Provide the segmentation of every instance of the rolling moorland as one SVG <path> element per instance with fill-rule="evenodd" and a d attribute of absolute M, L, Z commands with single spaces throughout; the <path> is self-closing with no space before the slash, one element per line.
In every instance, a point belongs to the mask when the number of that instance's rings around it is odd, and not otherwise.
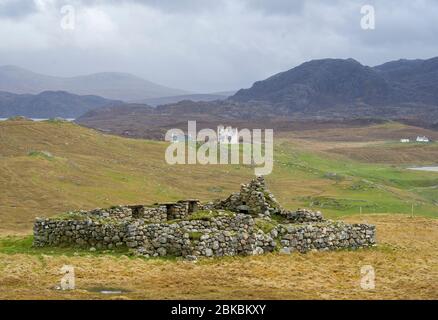
<path fill-rule="evenodd" d="M 195 264 L 177 260 L 131 258 L 127 252 L 90 252 L 77 249 L 31 248 L 31 230 L 34 217 L 54 215 L 72 209 L 103 207 L 119 204 L 149 203 L 196 197 L 202 200 L 211 200 L 225 197 L 253 176 L 253 168 L 244 165 L 224 166 L 168 166 L 164 160 L 165 142 L 131 139 L 108 135 L 70 123 L 59 121 L 37 122 L 19 120 L 0 122 L 0 205 L 0 298 L 109 298 L 99 292 L 110 287 L 124 292 L 111 297 L 116 298 L 342 298 L 437 298 L 438 257 L 436 251 L 438 243 L 438 173 L 410 171 L 407 166 L 435 164 L 438 154 L 438 143 L 423 145 L 415 143 L 404 145 L 396 142 L 402 137 L 412 137 L 422 133 L 438 140 L 437 132 L 392 122 L 353 127 L 330 126 L 283 132 L 276 136 L 274 172 L 267 179 L 270 189 L 286 208 L 306 207 L 323 211 L 325 217 L 357 222 L 366 221 L 377 225 L 379 246 L 375 249 L 352 252 L 330 252 L 285 256 L 274 254 L 258 257 L 203 260 Z M 75 264 L 78 290 L 60 293 L 52 288 L 60 281 L 59 268 L 64 264 Z M 360 266 L 371 263 L 377 270 L 377 289 L 369 292 L 359 288 Z"/>

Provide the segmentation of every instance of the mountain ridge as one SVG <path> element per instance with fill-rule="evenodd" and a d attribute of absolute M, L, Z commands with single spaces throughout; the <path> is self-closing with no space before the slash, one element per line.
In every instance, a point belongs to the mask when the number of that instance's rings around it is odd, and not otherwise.
<path fill-rule="evenodd" d="M 7 65 L 5 66 L 0 66 L 0 91 L 5 91 L 18 94 L 37 94 L 46 91 L 67 91 L 74 94 L 83 95 L 96 95 L 104 97 L 108 99 L 128 101 L 159 97 L 180 95 L 189 93 L 183 90 L 171 88 L 157 84 L 134 75 L 128 73 L 118 72 L 102 72 L 70 77 L 62 77 L 47 75 L 35 72 L 13 65 Z"/>
<path fill-rule="evenodd" d="M 327 59 L 311 60 L 291 69 L 274 75 L 264 80 L 255 82 L 252 87 L 239 90 L 235 95 L 231 96 L 230 100 L 241 102 L 260 101 L 282 106 L 292 110 L 297 110 L 332 107 L 349 104 L 367 104 L 373 106 L 380 106 L 407 103 L 420 103 L 438 105 L 438 76 L 438 57 L 425 60 L 403 60 L 391 61 L 375 67 L 366 66 L 351 58 L 347 59 Z"/>

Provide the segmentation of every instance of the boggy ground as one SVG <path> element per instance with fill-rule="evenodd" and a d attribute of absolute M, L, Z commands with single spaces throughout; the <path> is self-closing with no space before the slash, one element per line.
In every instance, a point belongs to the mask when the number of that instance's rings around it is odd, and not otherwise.
<path fill-rule="evenodd" d="M 122 253 L 100 253 L 67 249 L 31 249 L 29 240 L 0 240 L 0 298 L 5 299 L 438 299 L 438 222 L 435 218 L 413 217 L 402 215 L 363 215 L 342 218 L 348 222 L 365 222 L 377 224 L 378 248 L 354 251 L 320 252 L 287 256 L 276 254 L 248 257 L 232 257 L 212 259 L 202 259 L 196 263 L 175 259 L 170 260 L 134 258 Z M 75 266 L 76 290 L 65 292 L 53 289 L 61 280 L 60 268 L 66 264 Z M 375 289 L 368 291 L 360 288 L 361 270 L 363 265 L 371 265 L 375 270 Z M 123 290 L 121 294 L 101 294 L 99 290 Z"/>

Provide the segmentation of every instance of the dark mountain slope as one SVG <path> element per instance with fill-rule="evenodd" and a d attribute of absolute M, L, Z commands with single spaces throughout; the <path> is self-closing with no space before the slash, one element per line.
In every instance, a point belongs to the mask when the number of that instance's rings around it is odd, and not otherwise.
<path fill-rule="evenodd" d="M 224 100 L 228 98 L 228 96 L 220 94 L 191 94 L 189 95 L 184 95 L 164 97 L 144 99 L 145 100 L 135 101 L 135 103 L 146 104 L 152 106 L 156 106 L 168 104 L 174 104 L 186 100 L 190 100 L 195 102 L 210 101 L 220 100 Z"/>
<path fill-rule="evenodd" d="M 4 118 L 16 116 L 23 116 L 33 118 L 51 118 L 56 117 L 71 118 L 75 118 L 91 110 L 110 104 L 120 104 L 121 101 L 110 100 L 97 96 L 90 95 L 84 96 L 77 95 L 62 91 L 46 91 L 36 95 L 28 94 L 16 94 L 0 91 L 0 117 Z"/>
<path fill-rule="evenodd" d="M 389 62 L 375 67 L 383 77 L 392 83 L 403 92 L 403 97 L 409 102 L 419 102 L 429 104 L 438 105 L 438 57 L 426 60 L 401 60 Z"/>
<path fill-rule="evenodd" d="M 290 70 L 280 73 L 262 81 L 257 82 L 250 88 L 241 90 L 229 99 L 235 101 L 245 102 L 252 101 L 262 101 L 285 108 L 291 111 L 322 110 L 337 107 L 351 107 L 355 105 L 365 105 L 373 107 L 395 106 L 413 103 L 420 105 L 438 105 L 438 57 L 427 60 L 402 60 L 390 62 L 373 68 L 365 66 L 352 59 L 327 59 L 310 61 Z"/>
<path fill-rule="evenodd" d="M 301 110 L 305 108 L 321 108 L 354 103 L 381 104 L 387 102 L 395 93 L 390 83 L 374 69 L 364 66 L 352 59 L 326 59 L 307 62 L 291 70 L 277 74 L 263 81 L 256 82 L 250 89 L 242 89 L 230 98 L 235 101 L 245 102 L 253 100 L 288 106 L 291 110 Z"/>

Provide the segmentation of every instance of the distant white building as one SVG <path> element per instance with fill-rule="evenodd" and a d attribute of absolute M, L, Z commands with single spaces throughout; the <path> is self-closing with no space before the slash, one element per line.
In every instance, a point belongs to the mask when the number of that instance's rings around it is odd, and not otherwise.
<path fill-rule="evenodd" d="M 428 137 L 424 136 L 417 136 L 417 137 L 416 141 L 419 142 L 423 142 L 427 143 L 431 141 L 430 140 Z"/>
<path fill-rule="evenodd" d="M 233 128 L 229 126 L 225 127 L 221 125 L 222 126 L 218 126 L 218 142 L 221 144 L 238 144 L 239 142 L 238 134 L 238 130 L 237 128 Z"/>
<path fill-rule="evenodd" d="M 401 141 L 399 142 L 404 143 L 409 143 L 410 141 L 410 139 L 403 138 L 399 140 Z"/>

